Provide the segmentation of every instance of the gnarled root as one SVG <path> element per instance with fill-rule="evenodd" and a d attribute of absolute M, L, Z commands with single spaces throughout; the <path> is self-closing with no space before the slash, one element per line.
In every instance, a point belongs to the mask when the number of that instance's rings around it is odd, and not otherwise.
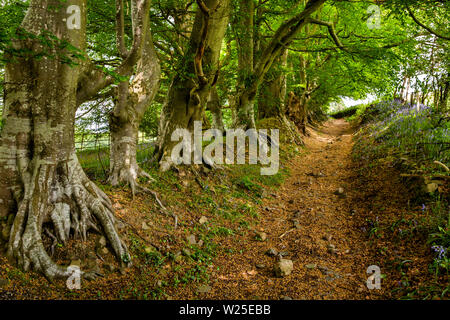
<path fill-rule="evenodd" d="M 129 185 L 132 191 L 133 197 L 134 199 L 135 194 L 139 192 L 140 188 L 138 182 L 137 183 L 138 178 L 145 178 L 151 181 L 155 180 L 146 172 L 142 169 L 136 164 L 132 166 L 125 166 L 120 168 L 119 169 L 117 165 L 113 171 L 110 174 L 107 182 L 113 186 L 118 186 L 122 183 Z"/>
<path fill-rule="evenodd" d="M 70 276 L 73 272 L 66 267 L 57 265 L 50 257 L 46 251 L 42 240 L 43 225 L 50 222 L 53 226 L 54 235 L 60 243 L 64 243 L 72 236 L 86 241 L 88 229 L 92 229 L 103 232 L 109 241 L 115 254 L 122 264 L 130 262 L 130 258 L 127 248 L 120 238 L 116 230 L 112 204 L 105 194 L 92 182 L 85 175 L 74 153 L 68 161 L 55 163 L 38 159 L 33 159 L 34 168 L 31 175 L 26 171 L 22 171 L 22 177 L 24 188 L 21 199 L 16 199 L 19 207 L 12 226 L 8 247 L 8 256 L 16 261 L 26 271 L 32 268 L 43 273 L 47 278 L 51 279 Z"/>
<path fill-rule="evenodd" d="M 158 196 L 156 192 L 149 189 L 139 184 L 137 180 L 140 176 L 148 179 L 151 181 L 155 180 L 147 173 L 136 164 L 135 165 L 123 167 L 119 170 L 115 170 L 109 177 L 108 182 L 113 186 L 117 186 L 121 183 L 125 183 L 131 187 L 133 199 L 137 193 L 148 193 L 152 195 L 160 208 L 164 213 L 170 215 L 174 218 L 175 222 L 175 228 L 177 227 L 178 221 L 178 217 L 173 213 L 169 213 L 169 210 L 163 205 Z"/>
<path fill-rule="evenodd" d="M 164 214 L 172 216 L 174 219 L 174 228 L 176 229 L 178 225 L 178 216 L 174 213 L 167 209 L 163 204 L 159 198 L 157 193 L 156 192 L 137 184 L 136 186 L 139 192 L 152 194 L 151 195 L 155 198 L 156 203 L 157 203 L 161 210 Z"/>

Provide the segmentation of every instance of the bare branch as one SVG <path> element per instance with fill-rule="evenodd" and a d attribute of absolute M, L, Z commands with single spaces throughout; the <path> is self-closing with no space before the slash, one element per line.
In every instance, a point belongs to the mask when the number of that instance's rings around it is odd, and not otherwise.
<path fill-rule="evenodd" d="M 338 48 L 346 52 L 349 52 L 343 45 L 336 33 L 333 23 L 319 20 L 311 18 L 309 18 L 308 21 L 310 23 L 319 25 L 324 26 L 326 26 L 330 35 Z"/>
<path fill-rule="evenodd" d="M 142 48 L 148 31 L 149 15 L 151 0 L 132 0 L 132 7 L 133 33 L 133 43 L 130 51 L 120 66 L 115 69 L 114 73 L 120 76 L 127 76 L 131 75 L 134 66 L 140 58 L 142 52 Z M 88 60 L 84 67 L 83 74 L 80 78 L 79 82 L 79 86 L 77 94 L 77 105 L 90 100 L 98 92 L 114 82 L 114 77 L 106 74 L 93 63 L 92 61 Z"/>
<path fill-rule="evenodd" d="M 122 58 L 126 58 L 129 54 L 129 53 L 125 46 L 124 35 L 124 11 L 123 0 L 116 0 L 116 40 L 117 46 L 119 53 Z"/>
<path fill-rule="evenodd" d="M 307 18 L 323 4 L 326 0 L 309 0 L 306 5 L 303 11 L 297 15 L 282 24 L 277 30 L 268 45 L 263 52 L 260 59 L 256 65 L 254 73 L 256 81 L 251 85 L 256 88 L 265 74 L 275 60 L 281 53 L 293 40 L 302 27 L 306 24 Z"/>

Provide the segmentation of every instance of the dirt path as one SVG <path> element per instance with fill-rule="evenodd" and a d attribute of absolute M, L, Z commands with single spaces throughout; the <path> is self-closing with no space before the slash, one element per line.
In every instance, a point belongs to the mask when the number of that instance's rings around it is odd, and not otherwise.
<path fill-rule="evenodd" d="M 261 216 L 260 231 L 267 234 L 267 241 L 246 241 L 242 243 L 241 252 L 218 260 L 226 261 L 212 278 L 212 289 L 207 298 L 222 299 L 373 299 L 380 296 L 379 292 L 369 291 L 365 285 L 367 277 L 366 270 L 371 264 L 367 241 L 362 234 L 353 218 L 353 214 L 359 205 L 350 201 L 354 198 L 350 185 L 355 176 L 351 161 L 352 137 L 352 128 L 343 120 L 328 121 L 319 131 L 310 130 L 311 135 L 306 138 L 306 155 L 299 156 L 290 163 L 291 176 L 277 192 L 264 201 L 260 212 Z M 294 262 L 294 269 L 291 275 L 283 278 L 274 278 L 273 267 L 278 260 L 278 256 L 270 256 L 265 252 L 271 248 L 275 249 Z M 339 188 L 343 188 L 345 192 L 341 195 L 335 194 Z"/>

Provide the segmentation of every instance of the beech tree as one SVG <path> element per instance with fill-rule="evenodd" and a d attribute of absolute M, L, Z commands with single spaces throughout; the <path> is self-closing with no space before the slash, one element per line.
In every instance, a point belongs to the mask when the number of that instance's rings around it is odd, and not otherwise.
<path fill-rule="evenodd" d="M 197 0 L 198 7 L 188 46 L 170 86 L 161 114 L 158 139 L 155 151 L 155 158 L 159 163 L 161 170 L 166 171 L 172 166 L 171 153 L 172 149 L 178 142 L 171 141 L 172 134 L 177 128 L 181 128 L 193 131 L 195 121 L 202 121 L 205 108 L 212 88 L 217 81 L 219 56 L 229 17 L 230 0 Z"/>
<path fill-rule="evenodd" d="M 248 72 L 239 90 L 235 106 L 237 115 L 234 127 L 240 127 L 246 129 L 255 127 L 254 115 L 253 108 L 259 86 L 263 81 L 265 76 L 270 69 L 272 65 L 282 54 L 302 28 L 308 23 L 308 19 L 311 14 L 318 10 L 325 0 L 309 0 L 302 11 L 297 15 L 282 23 L 274 33 L 272 37 L 261 53 L 254 65 L 251 72 Z"/>
<path fill-rule="evenodd" d="M 212 119 L 212 128 L 220 130 L 222 132 L 226 131 L 225 130 L 225 126 L 223 120 L 221 107 L 220 102 L 220 98 L 216 87 L 215 87 L 211 89 L 210 96 L 207 105 L 207 109 L 210 110 Z"/>
<path fill-rule="evenodd" d="M 8 256 L 26 270 L 33 268 L 51 278 L 69 276 L 67 269 L 54 263 L 44 247 L 44 233 L 61 244 L 73 238 L 86 240 L 91 230 L 104 233 L 118 259 L 125 264 L 129 262 L 130 256 L 116 229 L 111 200 L 84 174 L 76 155 L 74 140 L 74 122 L 76 110 L 106 95 L 114 101 L 112 112 L 103 112 L 105 124 L 109 120 L 111 141 L 109 183 L 113 185 L 129 184 L 133 191 L 145 189 L 137 184 L 139 176 L 149 177 L 135 161 L 139 126 L 146 110 L 152 111 L 152 133 L 159 127 L 154 156 L 163 171 L 173 166 L 170 155 L 177 141 L 171 141 L 172 133 L 179 128 L 192 130 L 195 121 L 205 121 L 205 109 L 209 109 L 213 127 L 223 131 L 228 127 L 247 129 L 256 127 L 255 110 L 260 118 L 278 118 L 294 142 L 301 143 L 301 133 L 306 134 L 306 124 L 314 122 L 332 102 L 339 102 L 342 96 L 359 99 L 375 93 L 379 97 L 402 96 L 406 101 L 434 104 L 435 108 L 443 112 L 449 109 L 448 3 L 439 1 L 429 7 L 425 1 L 387 0 L 378 5 L 385 10 L 380 30 L 367 27 L 367 3 L 355 1 L 295 0 L 182 0 L 176 1 L 154 0 L 155 8 L 150 12 L 151 0 L 120 0 L 105 2 L 94 0 L 43 0 L 17 1 L 21 6 L 13 6 L 9 0 L 2 3 L 0 17 L 5 23 L 0 26 L 0 87 L 4 92 L 0 139 L 0 219 L 3 241 L 7 242 Z M 10 42 L 11 29 L 19 21 L 23 21 Z M 86 4 L 96 9 L 86 18 Z M 96 18 L 96 23 L 86 24 Z M 94 60 L 94 56 L 105 60 Z"/>
<path fill-rule="evenodd" d="M 138 186 L 137 181 L 138 177 L 152 178 L 138 166 L 136 159 L 136 149 L 138 137 L 138 129 L 145 112 L 150 105 L 159 88 L 159 84 L 161 69 L 157 55 L 154 46 L 151 32 L 147 29 L 142 49 L 141 57 L 137 64 L 136 70 L 131 81 L 123 81 L 117 86 L 115 97 L 115 105 L 109 119 L 111 139 L 110 156 L 110 169 L 108 182 L 113 186 L 117 186 L 120 183 L 124 182 L 130 185 L 134 194 Z M 124 36 L 124 15 L 123 0 L 117 0 L 118 4 L 118 9 L 116 22 L 117 28 L 117 45 L 121 57 L 125 59 L 130 55 L 130 51 L 126 50 Z"/>
<path fill-rule="evenodd" d="M 4 125 L 0 140 L 0 217 L 13 216 L 8 245 L 8 256 L 26 270 L 33 269 L 44 273 L 48 278 L 67 277 L 70 273 L 67 268 L 57 265 L 45 250 L 42 235 L 45 229 L 63 244 L 71 237 L 86 239 L 90 229 L 103 232 L 109 241 L 115 254 L 122 264 L 129 264 L 130 258 L 126 245 L 122 242 L 116 229 L 113 209 L 109 199 L 85 174 L 78 161 L 74 145 L 74 122 L 76 109 L 81 103 L 90 99 L 99 91 L 115 81 L 115 77 L 96 67 L 84 53 L 86 46 L 86 0 L 70 0 L 64 3 L 58 0 L 32 0 L 20 28 L 23 36 L 12 40 L 12 47 L 8 54 L 5 75 L 5 104 L 3 112 Z M 132 5 L 133 29 L 133 45 L 129 55 L 117 69 L 115 74 L 123 77 L 131 75 L 133 66 L 140 58 L 144 41 L 147 35 L 150 0 L 133 0 Z M 15 57 L 13 52 L 23 52 Z"/>

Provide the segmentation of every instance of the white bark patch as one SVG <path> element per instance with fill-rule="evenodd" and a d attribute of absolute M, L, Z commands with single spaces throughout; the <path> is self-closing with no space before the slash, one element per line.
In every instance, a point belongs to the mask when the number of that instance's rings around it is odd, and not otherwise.
<path fill-rule="evenodd" d="M 53 127 L 51 126 L 47 123 L 38 123 L 35 128 L 35 132 L 37 135 L 41 135 L 43 137 L 47 137 L 50 139 L 54 138 L 53 137 L 53 133 L 60 133 L 64 132 L 64 129 L 65 125 L 63 124 L 57 124 L 59 125 Z"/>
<path fill-rule="evenodd" d="M 130 173 L 134 180 L 136 180 L 138 177 L 137 171 L 135 169 L 133 165 L 130 169 Z"/>
<path fill-rule="evenodd" d="M 13 148 L 8 147 L 0 146 L 0 161 L 1 165 L 4 169 L 14 171 L 17 169 L 16 164 L 16 150 Z"/>
<path fill-rule="evenodd" d="M 71 220 L 70 217 L 70 206 L 65 203 L 57 203 L 54 205 L 54 209 L 51 214 L 51 218 L 53 222 L 58 233 L 59 238 L 63 241 L 67 240 L 70 233 Z"/>
<path fill-rule="evenodd" d="M 133 143 L 137 142 L 131 137 L 124 136 L 126 137 L 122 137 L 120 140 L 120 143 Z"/>

